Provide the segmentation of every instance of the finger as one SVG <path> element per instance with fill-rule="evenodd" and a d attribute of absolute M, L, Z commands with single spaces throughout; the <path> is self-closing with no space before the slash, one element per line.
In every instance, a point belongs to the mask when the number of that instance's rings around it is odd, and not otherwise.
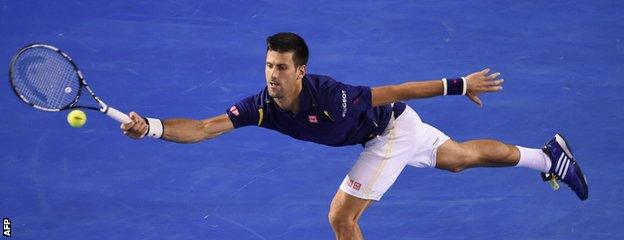
<path fill-rule="evenodd" d="M 148 126 L 146 123 L 141 129 L 140 131 L 141 135 L 141 136 L 145 136 L 147 134 L 148 130 Z"/>
<path fill-rule="evenodd" d="M 493 80 L 500 76 L 500 73 L 498 72 L 493 74 L 492 74 L 488 76 L 487 77 L 488 80 Z"/>
<path fill-rule="evenodd" d="M 501 90 L 504 88 L 501 86 L 492 86 L 488 87 L 484 90 L 487 92 L 496 92 Z"/>
<path fill-rule="evenodd" d="M 134 123 L 136 122 L 132 121 L 128 123 L 124 123 L 120 124 L 120 129 L 124 130 L 125 131 L 129 130 L 131 128 L 136 124 Z"/>
<path fill-rule="evenodd" d="M 490 70 L 490 68 L 486 68 L 480 72 L 483 73 L 481 74 L 486 75 Z"/>
<path fill-rule="evenodd" d="M 135 134 L 140 135 L 142 136 L 145 131 L 143 130 L 148 127 L 145 121 L 142 117 L 135 113 L 131 113 L 131 118 L 134 123 L 135 121 L 135 125 L 132 128 L 132 130 Z"/>
<path fill-rule="evenodd" d="M 135 112 L 130 112 L 130 115 L 129 115 L 132 121 L 136 122 L 140 122 L 145 121 Z"/>
<path fill-rule="evenodd" d="M 147 127 L 147 125 L 145 123 L 141 121 L 142 122 L 138 122 L 129 130 L 136 133 L 140 133 L 139 134 L 143 132 L 142 129 Z"/>
<path fill-rule="evenodd" d="M 480 107 L 484 106 L 483 105 L 482 102 L 478 96 L 472 95 L 468 95 L 469 99 L 479 106 Z"/>
<path fill-rule="evenodd" d="M 487 87 L 498 86 L 502 86 L 503 82 L 504 84 L 504 79 L 499 79 L 501 80 L 495 80 L 486 82 L 485 86 Z"/>
<path fill-rule="evenodd" d="M 139 139 L 140 137 L 141 136 L 134 131 L 129 131 L 127 135 L 128 136 L 132 138 L 133 139 Z"/>
<path fill-rule="evenodd" d="M 132 121 L 127 123 L 122 123 L 120 126 L 121 129 L 127 131 L 129 130 L 136 125 L 137 121 L 135 120 L 138 115 L 136 112 L 130 112 L 129 115 Z"/>

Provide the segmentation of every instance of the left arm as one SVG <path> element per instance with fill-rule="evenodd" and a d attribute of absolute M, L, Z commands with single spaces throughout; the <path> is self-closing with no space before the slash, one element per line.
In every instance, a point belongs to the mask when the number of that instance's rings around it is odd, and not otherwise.
<path fill-rule="evenodd" d="M 404 101 L 412 99 L 428 98 L 445 94 L 444 93 L 444 86 L 442 80 L 430 80 L 432 81 L 408 82 L 396 85 L 391 85 L 376 87 L 372 87 L 372 106 L 375 107 L 384 105 L 400 101 Z M 483 105 L 478 95 L 483 92 L 493 92 L 500 91 L 502 88 L 503 79 L 497 79 L 501 75 L 498 73 L 487 75 L 490 69 L 486 69 L 471 74 L 466 77 L 466 93 L 467 97 L 481 107 Z"/>
<path fill-rule="evenodd" d="M 372 88 L 372 106 L 375 107 L 385 105 L 396 102 L 420 98 L 428 98 L 436 96 L 443 95 L 443 84 L 441 80 L 433 80 L 429 81 L 413 82 L 408 82 L 396 85 L 389 85 Z"/>

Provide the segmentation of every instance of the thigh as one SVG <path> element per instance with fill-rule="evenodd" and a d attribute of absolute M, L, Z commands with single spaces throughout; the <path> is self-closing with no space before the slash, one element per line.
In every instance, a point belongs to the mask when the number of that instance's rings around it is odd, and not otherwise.
<path fill-rule="evenodd" d="M 345 177 L 340 186 L 342 191 L 352 196 L 363 199 L 374 200 L 379 200 L 383 195 L 395 181 L 403 170 L 407 163 L 404 152 L 397 145 L 397 131 L 390 125 L 387 132 L 367 142 L 364 149 L 349 172 Z"/>
<path fill-rule="evenodd" d="M 389 124 L 384 133 L 366 143 L 365 147 L 354 165 L 341 184 L 340 189 L 346 193 L 362 199 L 379 200 L 387 190 L 391 187 L 407 164 L 417 167 L 435 167 L 435 151 L 441 143 L 449 138 L 434 127 L 421 122 L 420 117 L 408 106 L 403 113 L 396 119 L 391 119 Z"/>
<path fill-rule="evenodd" d="M 470 157 L 474 155 L 474 150 L 467 145 L 450 140 L 440 146 L 437 150 L 436 164 L 435 168 L 442 169 L 457 172 L 469 166 L 470 166 L 471 162 L 469 161 Z"/>
<path fill-rule="evenodd" d="M 459 154 L 461 153 L 461 149 L 460 144 L 452 140 L 449 140 L 440 146 L 437 151 L 436 164 L 435 168 L 444 169 L 449 169 L 456 164 L 457 161 L 459 161 Z"/>
<path fill-rule="evenodd" d="M 436 167 L 439 158 L 438 157 L 439 149 L 448 142 L 453 142 L 448 136 L 436 128 L 426 123 L 422 123 L 417 126 L 415 131 L 409 142 L 412 144 L 412 154 L 409 158 L 409 165 L 421 168 L 431 168 Z"/>
<path fill-rule="evenodd" d="M 410 108 L 408 106 L 400 118 L 405 118 L 397 122 L 396 126 L 401 132 L 397 145 L 405 150 L 405 156 L 401 157 L 407 159 L 409 165 L 421 168 L 431 168 L 436 166 L 437 152 L 439 147 L 450 139 L 447 135 L 433 126 L 421 121 L 421 120 L 417 113 Z"/>

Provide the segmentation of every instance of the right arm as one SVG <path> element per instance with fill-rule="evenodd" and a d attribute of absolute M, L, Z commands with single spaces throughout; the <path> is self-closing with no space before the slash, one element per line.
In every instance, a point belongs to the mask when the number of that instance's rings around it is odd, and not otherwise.
<path fill-rule="evenodd" d="M 165 140 L 181 143 L 194 143 L 213 138 L 230 131 L 234 129 L 234 125 L 226 113 L 218 116 L 202 120 L 184 119 L 179 118 L 163 120 L 163 134 L 161 138 Z M 132 120 L 130 123 L 121 125 L 121 129 L 125 132 L 123 133 L 133 139 L 139 139 L 143 137 L 148 130 L 148 125 L 143 117 L 132 111 L 129 115 Z"/>
<path fill-rule="evenodd" d="M 444 93 L 444 87 L 441 80 L 432 80 L 434 81 L 408 82 L 397 85 L 390 85 L 377 87 L 373 87 L 371 90 L 372 106 L 374 107 L 389 104 L 394 102 L 420 98 L 426 98 L 443 95 Z M 502 79 L 498 79 L 501 73 L 496 73 L 489 75 L 487 75 L 491 69 L 487 68 L 481 71 L 473 73 L 465 77 L 466 78 L 467 90 L 466 95 L 470 100 L 474 102 L 479 106 L 483 105 L 479 97 L 480 94 L 484 92 L 496 92 L 501 90 L 503 81 Z"/>

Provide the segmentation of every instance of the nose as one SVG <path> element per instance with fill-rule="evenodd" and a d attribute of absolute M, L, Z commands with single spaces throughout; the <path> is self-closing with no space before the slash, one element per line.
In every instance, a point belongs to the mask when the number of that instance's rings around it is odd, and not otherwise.
<path fill-rule="evenodd" d="M 275 69 L 271 69 L 269 70 L 270 72 L 270 76 L 272 80 L 276 79 L 277 77 L 276 78 L 276 73 Z"/>

